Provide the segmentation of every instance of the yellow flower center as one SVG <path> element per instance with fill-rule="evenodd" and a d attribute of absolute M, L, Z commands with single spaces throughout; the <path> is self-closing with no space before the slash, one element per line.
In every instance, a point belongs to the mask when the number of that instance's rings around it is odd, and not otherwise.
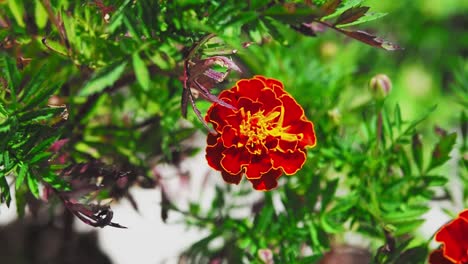
<path fill-rule="evenodd" d="M 254 154 L 261 154 L 261 150 L 260 145 L 265 145 L 265 139 L 269 136 L 292 142 L 302 139 L 302 133 L 298 134 L 293 134 L 286 132 L 289 128 L 289 126 L 283 127 L 284 117 L 284 107 L 280 106 L 280 111 L 273 111 L 265 115 L 263 109 L 253 114 L 249 111 L 245 112 L 244 108 L 239 109 L 243 119 L 240 125 L 240 134 L 245 136 L 248 138 L 246 144 L 244 145 L 254 150 Z M 239 143 L 238 147 L 242 147 L 243 143 Z"/>

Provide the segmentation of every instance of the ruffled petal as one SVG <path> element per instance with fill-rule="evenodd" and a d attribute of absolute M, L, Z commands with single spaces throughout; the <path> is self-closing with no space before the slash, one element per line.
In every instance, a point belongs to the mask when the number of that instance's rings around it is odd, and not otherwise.
<path fill-rule="evenodd" d="M 230 126 L 225 126 L 221 134 L 221 140 L 223 143 L 224 147 L 228 148 L 232 146 L 236 146 L 237 147 L 240 138 L 238 134 L 236 129 L 235 129 Z"/>
<path fill-rule="evenodd" d="M 429 259 L 429 264 L 455 264 L 455 263 L 448 259 L 443 255 L 443 250 L 441 249 L 437 249 L 439 250 L 435 250 L 430 254 Z"/>
<path fill-rule="evenodd" d="M 242 178 L 242 172 L 241 172 L 237 174 L 231 174 L 223 170 L 221 174 L 225 182 L 233 184 L 239 184 Z"/>
<path fill-rule="evenodd" d="M 444 255 L 449 259 L 455 262 L 459 262 L 468 261 L 468 221 L 462 218 L 457 218 L 441 228 L 435 235 L 435 240 L 444 244 L 443 251 Z"/>
<path fill-rule="evenodd" d="M 267 154 L 264 154 L 260 155 L 252 155 L 251 158 L 250 163 L 246 166 L 246 170 L 245 174 L 248 179 L 257 179 L 261 177 L 261 175 L 267 172 L 272 169 L 272 164 L 270 158 Z"/>
<path fill-rule="evenodd" d="M 272 151 L 270 154 L 271 159 L 273 162 L 273 168 L 278 169 L 280 168 L 283 169 L 284 173 L 288 175 L 292 175 L 296 173 L 304 164 L 306 160 L 306 156 L 305 152 L 300 149 L 296 149 L 298 150 L 294 152 L 288 152 Z"/>
<path fill-rule="evenodd" d="M 247 165 L 250 161 L 250 154 L 239 150 L 239 149 L 235 147 L 231 147 L 223 151 L 221 160 L 220 164 L 224 170 L 230 174 L 239 174 L 242 170 L 243 166 Z"/>
<path fill-rule="evenodd" d="M 286 110 L 284 112 L 283 126 L 288 126 L 295 122 L 302 119 L 304 116 L 304 111 L 300 105 L 296 102 L 296 100 L 289 95 L 286 94 L 282 96 L 281 95 L 280 100 L 281 100 L 283 105 Z"/>
<path fill-rule="evenodd" d="M 256 79 L 245 79 L 241 80 L 236 83 L 237 91 L 241 97 L 247 97 L 252 99 L 252 101 L 257 101 L 260 96 L 260 92 L 263 87 L 265 87 L 265 83 L 260 80 Z"/>
<path fill-rule="evenodd" d="M 277 187 L 278 183 L 278 180 L 282 173 L 280 170 L 275 170 L 273 169 L 262 175 L 259 179 L 249 179 L 249 180 L 252 184 L 254 188 L 254 189 L 262 191 L 268 191 Z"/>
<path fill-rule="evenodd" d="M 210 133 L 209 132 L 207 139 L 206 155 L 205 156 L 209 166 L 216 170 L 221 171 L 222 169 L 221 165 L 220 165 L 222 154 L 222 153 L 225 149 L 221 141 L 217 140 L 219 139 L 219 133 L 216 137 Z"/>

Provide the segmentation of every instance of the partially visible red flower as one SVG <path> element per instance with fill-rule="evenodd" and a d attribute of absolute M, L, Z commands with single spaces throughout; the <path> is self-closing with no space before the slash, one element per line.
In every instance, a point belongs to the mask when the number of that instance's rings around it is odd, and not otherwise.
<path fill-rule="evenodd" d="M 442 227 L 435 235 L 435 240 L 443 244 L 442 251 L 444 257 L 449 260 L 456 264 L 468 264 L 468 210 L 465 210 L 458 215 L 458 217 Z"/>
<path fill-rule="evenodd" d="M 244 174 L 256 190 L 269 190 L 276 187 L 278 178 L 284 173 L 288 175 L 293 175 L 303 166 L 306 160 L 306 147 L 313 147 L 317 143 L 312 122 L 308 121 L 301 106 L 284 89 L 283 85 L 280 81 L 259 76 L 249 79 L 243 79 L 237 82 L 235 86 L 230 89 L 224 91 L 219 95 L 219 99 L 231 105 L 235 109 L 227 108 L 215 102 L 208 111 L 205 120 L 213 125 L 216 135 L 209 133 L 207 140 L 206 157 L 209 165 L 216 170 L 220 171 L 224 180 L 229 183 L 238 184 Z"/>

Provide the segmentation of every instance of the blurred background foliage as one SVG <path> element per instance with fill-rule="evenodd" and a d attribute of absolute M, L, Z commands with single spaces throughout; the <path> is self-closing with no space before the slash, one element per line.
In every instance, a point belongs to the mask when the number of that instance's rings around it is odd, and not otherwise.
<path fill-rule="evenodd" d="M 424 263 L 429 250 L 429 239 L 420 235 L 418 230 L 434 201 L 445 200 L 460 208 L 468 206 L 468 186 L 466 141 L 467 71 L 468 34 L 466 30 L 468 5 L 465 1 L 329 1 L 340 5 L 327 14 L 336 14 L 360 5 L 370 7 L 370 12 L 389 13 L 381 19 L 351 27 L 362 29 L 399 45 L 403 50 L 389 51 L 364 44 L 317 23 L 316 28 L 296 29 L 305 22 L 321 21 L 327 1 L 188 1 L 91 1 L 77 2 L 64 0 L 0 1 L 0 96 L 1 169 L 0 184 L 2 202 L 11 203 L 10 188 L 14 188 L 19 215 L 24 215 L 24 208 L 36 215 L 40 208 L 55 208 L 45 214 L 73 214 L 93 226 L 122 226 L 112 221 L 112 211 L 103 201 L 125 197 L 131 200 L 128 187 L 161 188 L 161 215 L 166 220 L 170 211 L 182 213 L 187 226 L 209 230 L 210 234 L 182 253 L 181 260 L 195 263 L 225 260 L 231 263 L 330 263 L 340 247 L 348 245 L 363 262 L 388 263 Z M 192 135 L 198 131 L 208 133 L 191 109 L 186 120 L 181 117 L 180 103 L 183 90 L 184 62 L 201 60 L 214 55 L 226 55 L 242 68 L 242 73 L 233 73 L 214 89 L 213 93 L 230 86 L 239 78 L 257 74 L 281 80 L 287 89 L 305 109 L 307 117 L 314 122 L 318 140 L 317 147 L 309 151 L 307 165 L 293 177 L 283 177 L 278 189 L 255 196 L 256 201 L 245 204 L 245 198 L 252 195 L 252 188 L 245 182 L 237 186 L 219 185 L 204 188 L 215 188 L 216 194 L 208 210 L 193 200 L 187 210 L 178 207 L 165 193 L 164 182 L 155 168 L 157 164 L 168 163 L 178 166 L 181 160 L 197 152 Z M 386 74 L 391 81 L 392 88 L 383 101 L 373 95 L 368 84 L 377 74 Z M 232 212 L 240 207 L 252 212 L 248 217 L 235 218 Z M 211 103 L 199 98 L 196 105 L 203 115 Z M 210 33 L 218 37 L 198 47 L 197 42 Z M 186 57 L 193 46 L 199 49 L 193 58 Z M 50 201 L 37 204 L 36 199 Z"/>

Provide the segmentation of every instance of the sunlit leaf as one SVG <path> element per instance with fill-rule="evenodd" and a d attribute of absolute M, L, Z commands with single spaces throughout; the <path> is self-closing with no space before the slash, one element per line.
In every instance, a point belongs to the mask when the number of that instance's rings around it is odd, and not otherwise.
<path fill-rule="evenodd" d="M 121 76 L 126 68 L 127 62 L 125 62 L 118 64 L 114 65 L 114 64 L 108 66 L 94 74 L 92 78 L 87 83 L 79 93 L 80 96 L 86 96 L 103 91 L 106 88 L 113 85 Z"/>

